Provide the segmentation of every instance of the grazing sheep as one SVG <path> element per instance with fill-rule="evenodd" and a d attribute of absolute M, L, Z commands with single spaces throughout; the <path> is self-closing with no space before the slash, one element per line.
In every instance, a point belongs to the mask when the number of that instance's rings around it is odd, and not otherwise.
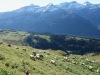
<path fill-rule="evenodd" d="M 47 53 L 47 55 L 50 55 L 50 53 Z"/>
<path fill-rule="evenodd" d="M 32 55 L 36 56 L 36 52 L 34 51 L 33 50 Z"/>
<path fill-rule="evenodd" d="M 88 67 L 88 65 L 83 65 L 86 67 Z"/>
<path fill-rule="evenodd" d="M 63 61 L 63 59 L 60 60 Z"/>
<path fill-rule="evenodd" d="M 93 61 L 92 59 L 91 63 L 95 63 L 94 59 Z"/>
<path fill-rule="evenodd" d="M 54 64 L 56 67 L 56 61 L 54 60 L 50 60 L 50 63 Z"/>
<path fill-rule="evenodd" d="M 17 46 L 16 49 L 19 49 Z"/>
<path fill-rule="evenodd" d="M 96 72 L 99 73 L 100 73 L 100 70 L 98 68 Z"/>
<path fill-rule="evenodd" d="M 87 58 L 86 57 L 86 61 L 91 62 L 91 60 L 90 60 Z"/>
<path fill-rule="evenodd" d="M 48 55 L 45 55 L 45 57 L 48 57 Z"/>
<path fill-rule="evenodd" d="M 42 60 L 43 59 L 43 55 L 39 54 L 36 54 L 36 59 Z"/>
<path fill-rule="evenodd" d="M 63 58 L 67 60 L 69 58 L 67 56 Z"/>
<path fill-rule="evenodd" d="M 73 64 L 78 64 L 78 62 L 73 62 Z"/>
<path fill-rule="evenodd" d="M 56 59 L 58 57 L 53 57 Z"/>
<path fill-rule="evenodd" d="M 82 63 L 82 65 L 85 65 L 85 63 Z"/>
<path fill-rule="evenodd" d="M 93 67 L 92 66 L 88 66 L 88 69 L 92 71 Z"/>
<path fill-rule="evenodd" d="M 65 56 L 64 59 L 69 62 L 70 62 L 70 61 L 69 57 Z"/>
<path fill-rule="evenodd" d="M 74 59 L 76 59 L 76 57 L 71 58 Z"/>
<path fill-rule="evenodd" d="M 36 60 L 34 55 L 30 55 L 30 58 L 35 61 Z"/>

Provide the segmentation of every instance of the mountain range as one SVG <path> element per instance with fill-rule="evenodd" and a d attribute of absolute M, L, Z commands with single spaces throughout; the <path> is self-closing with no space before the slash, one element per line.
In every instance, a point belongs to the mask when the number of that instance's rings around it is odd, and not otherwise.
<path fill-rule="evenodd" d="M 87 36 L 100 37 L 99 34 L 100 36 L 100 4 L 91 4 L 90 2 L 86 2 L 83 4 L 78 3 L 74 1 L 72 2 L 68 2 L 62 3 L 58 5 L 54 5 L 51 3 L 45 6 L 41 7 L 37 5 L 32 4 L 13 11 L 0 13 L 0 29 L 10 29 L 26 31 L 33 32 L 45 33 L 45 32 L 61 34 L 70 34 L 74 35 Z"/>

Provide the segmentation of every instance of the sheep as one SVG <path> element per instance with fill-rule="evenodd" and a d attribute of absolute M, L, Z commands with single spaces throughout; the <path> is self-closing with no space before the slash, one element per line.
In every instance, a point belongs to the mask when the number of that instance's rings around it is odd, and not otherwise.
<path fill-rule="evenodd" d="M 58 57 L 53 57 L 56 59 Z"/>
<path fill-rule="evenodd" d="M 30 58 L 35 61 L 36 59 L 34 55 L 30 55 Z"/>
<path fill-rule="evenodd" d="M 76 57 L 71 58 L 74 59 L 76 59 Z"/>
<path fill-rule="evenodd" d="M 92 60 L 91 63 L 95 63 L 97 61 Z"/>
<path fill-rule="evenodd" d="M 91 60 L 90 60 L 87 58 L 86 57 L 86 61 L 91 62 Z"/>
<path fill-rule="evenodd" d="M 67 56 L 63 58 L 67 60 L 69 58 Z"/>
<path fill-rule="evenodd" d="M 64 59 L 61 59 L 62 62 Z"/>
<path fill-rule="evenodd" d="M 47 53 L 47 55 L 50 55 L 50 53 Z"/>
<path fill-rule="evenodd" d="M 100 73 L 100 70 L 98 68 L 96 72 L 99 73 Z"/>
<path fill-rule="evenodd" d="M 63 58 L 65 59 L 65 60 L 69 62 L 70 62 L 69 56 L 68 58 L 67 56 Z"/>
<path fill-rule="evenodd" d="M 34 51 L 33 50 L 32 55 L 36 56 L 36 52 Z"/>
<path fill-rule="evenodd" d="M 85 65 L 83 66 L 87 67 L 89 66 Z"/>
<path fill-rule="evenodd" d="M 43 59 L 43 55 L 39 54 L 36 54 L 36 59 L 38 59 L 42 60 Z"/>
<path fill-rule="evenodd" d="M 93 67 L 92 66 L 88 66 L 88 69 L 92 71 Z"/>
<path fill-rule="evenodd" d="M 82 65 L 85 65 L 85 63 L 82 63 Z"/>
<path fill-rule="evenodd" d="M 56 61 L 54 60 L 50 60 L 50 63 L 54 64 L 56 67 Z"/>
<path fill-rule="evenodd" d="M 53 57 L 57 60 L 59 59 L 57 57 Z"/>
<path fill-rule="evenodd" d="M 81 61 L 79 65 L 84 65 L 86 64 L 82 62 Z"/>
<path fill-rule="evenodd" d="M 18 49 L 20 48 L 16 47 L 14 48 Z"/>
<path fill-rule="evenodd" d="M 45 55 L 45 57 L 48 57 L 48 55 Z"/>
<path fill-rule="evenodd" d="M 86 58 L 87 61 L 90 61 L 88 60 L 90 59 Z"/>

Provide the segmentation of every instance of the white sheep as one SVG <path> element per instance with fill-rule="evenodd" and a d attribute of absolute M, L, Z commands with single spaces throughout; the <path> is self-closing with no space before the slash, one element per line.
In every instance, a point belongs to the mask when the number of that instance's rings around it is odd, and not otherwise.
<path fill-rule="evenodd" d="M 45 55 L 45 57 L 48 57 L 48 55 Z"/>
<path fill-rule="evenodd" d="M 98 68 L 96 72 L 99 73 L 100 73 L 100 70 Z"/>
<path fill-rule="evenodd" d="M 91 66 L 88 67 L 90 71 L 91 70 L 94 68 Z"/>
<path fill-rule="evenodd" d="M 38 59 L 42 60 L 43 59 L 43 55 L 39 54 L 36 54 L 36 59 Z"/>
<path fill-rule="evenodd" d="M 30 58 L 35 61 L 36 60 L 34 55 L 30 55 Z"/>
<path fill-rule="evenodd" d="M 63 58 L 67 60 L 69 58 L 67 56 Z"/>
<path fill-rule="evenodd" d="M 20 48 L 16 47 L 14 48 L 18 49 Z"/>
<path fill-rule="evenodd" d="M 82 63 L 82 65 L 85 65 L 85 63 Z"/>
<path fill-rule="evenodd" d="M 70 61 L 69 57 L 65 56 L 64 59 L 69 62 L 70 62 Z"/>
<path fill-rule="evenodd" d="M 58 57 L 53 57 L 56 59 Z"/>
<path fill-rule="evenodd" d="M 50 60 L 50 63 L 54 64 L 56 67 L 56 61 L 54 60 Z"/>

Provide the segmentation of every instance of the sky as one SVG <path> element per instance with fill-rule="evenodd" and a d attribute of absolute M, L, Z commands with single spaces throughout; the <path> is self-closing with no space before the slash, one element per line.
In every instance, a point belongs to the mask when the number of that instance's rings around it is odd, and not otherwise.
<path fill-rule="evenodd" d="M 0 12 L 2 12 L 11 11 L 19 8 L 25 6 L 32 4 L 39 5 L 40 6 L 44 6 L 50 3 L 57 4 L 64 2 L 78 1 L 76 2 L 80 3 L 83 3 L 87 1 L 88 1 L 94 4 L 99 4 L 100 2 L 100 0 L 0 0 Z"/>

